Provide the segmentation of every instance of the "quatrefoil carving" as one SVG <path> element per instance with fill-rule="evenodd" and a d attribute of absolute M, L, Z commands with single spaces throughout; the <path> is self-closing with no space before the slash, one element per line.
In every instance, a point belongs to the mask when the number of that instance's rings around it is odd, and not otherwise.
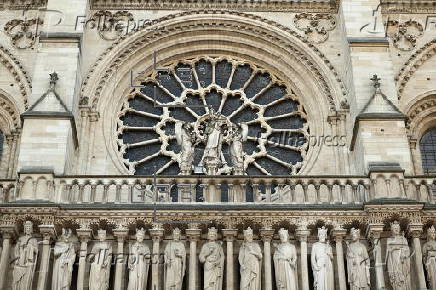
<path fill-rule="evenodd" d="M 325 42 L 328 38 L 329 34 L 328 32 L 333 30 L 336 26 L 336 20 L 334 16 L 329 14 L 317 14 L 301 13 L 295 15 L 294 22 L 296 27 L 304 32 L 310 42 L 317 43 L 321 43 Z"/>
<path fill-rule="evenodd" d="M 409 20 L 404 22 L 400 24 L 399 21 L 393 20 L 388 22 L 387 27 L 389 36 L 392 40 L 394 46 L 398 49 L 404 51 L 409 51 L 415 48 L 417 40 L 423 33 L 423 26 L 418 22 L 414 20 Z"/>
<path fill-rule="evenodd" d="M 34 45 L 39 34 L 39 28 L 43 23 L 42 19 L 37 18 L 33 19 L 14 19 L 9 21 L 5 24 L 4 29 L 5 33 L 11 38 L 12 45 L 20 49 L 24 49 L 32 47 Z"/>

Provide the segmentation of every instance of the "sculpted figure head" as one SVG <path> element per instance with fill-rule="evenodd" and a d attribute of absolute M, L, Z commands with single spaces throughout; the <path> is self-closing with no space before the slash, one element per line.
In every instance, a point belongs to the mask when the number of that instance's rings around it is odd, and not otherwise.
<path fill-rule="evenodd" d="M 391 232 L 393 236 L 397 236 L 400 235 L 401 231 L 401 229 L 400 225 L 398 221 L 395 221 L 390 224 L 391 228 Z"/>
<path fill-rule="evenodd" d="M 181 236 L 181 232 L 179 228 L 175 228 L 173 231 L 173 240 L 178 241 L 180 240 Z"/>
<path fill-rule="evenodd" d="M 30 221 L 26 221 L 24 224 L 24 234 L 27 235 L 32 235 L 33 233 L 33 223 Z"/>
<path fill-rule="evenodd" d="M 436 228 L 435 230 L 434 226 L 430 226 L 432 227 L 428 228 L 427 233 L 428 240 L 435 240 L 436 238 Z"/>
<path fill-rule="evenodd" d="M 327 239 L 327 233 L 328 229 L 323 226 L 320 228 L 318 228 L 318 238 L 320 242 L 325 243 Z"/>
<path fill-rule="evenodd" d="M 244 229 L 244 240 L 247 242 L 252 242 L 253 240 L 253 232 L 251 228 L 252 227 L 248 227 L 245 231 Z"/>
<path fill-rule="evenodd" d="M 142 228 L 138 229 L 137 228 L 136 235 L 136 240 L 141 243 L 144 241 L 145 234 L 145 230 Z"/>
<path fill-rule="evenodd" d="M 106 230 L 101 229 L 99 230 L 98 231 L 98 240 L 101 242 L 106 241 L 107 236 L 106 231 Z"/>
<path fill-rule="evenodd" d="M 351 238 L 353 242 L 359 241 L 360 237 L 360 229 L 352 228 L 350 231 L 351 234 Z"/>
<path fill-rule="evenodd" d="M 211 227 L 210 229 L 209 227 L 208 234 L 208 240 L 211 241 L 216 241 L 217 239 L 217 234 L 218 236 L 217 229 L 215 227 Z"/>
<path fill-rule="evenodd" d="M 279 233 L 280 240 L 283 244 L 284 243 L 288 242 L 289 238 L 289 234 L 287 229 L 281 228 L 278 233 Z"/>
<path fill-rule="evenodd" d="M 72 234 L 72 230 L 70 229 L 68 229 L 62 228 L 62 233 L 61 240 L 65 242 L 68 242 Z"/>

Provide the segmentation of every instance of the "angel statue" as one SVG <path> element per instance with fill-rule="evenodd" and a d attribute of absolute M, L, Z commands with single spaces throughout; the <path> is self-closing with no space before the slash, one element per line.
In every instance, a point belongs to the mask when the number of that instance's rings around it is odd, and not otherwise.
<path fill-rule="evenodd" d="M 230 148 L 230 152 L 231 160 L 233 164 L 233 171 L 234 175 L 244 175 L 244 160 L 243 143 L 247 140 L 248 130 L 248 125 L 243 123 L 232 127 L 231 138 L 232 140 Z"/>
<path fill-rule="evenodd" d="M 175 125 L 175 131 L 177 143 L 181 146 L 181 150 L 179 163 L 181 172 L 179 173 L 182 175 L 190 175 L 193 169 L 194 153 L 195 146 L 194 145 L 195 139 L 195 135 L 193 127 L 190 123 L 182 122 L 177 122 Z"/>

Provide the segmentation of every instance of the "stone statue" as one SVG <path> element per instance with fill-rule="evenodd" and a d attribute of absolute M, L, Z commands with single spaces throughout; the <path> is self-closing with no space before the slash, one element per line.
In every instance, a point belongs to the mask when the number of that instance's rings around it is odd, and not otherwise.
<path fill-rule="evenodd" d="M 278 246 L 273 256 L 275 269 L 276 279 L 276 284 L 277 290 L 298 290 L 297 257 L 297 252 L 295 246 L 289 243 L 289 237 L 288 230 L 282 229 L 279 230 L 279 235 L 281 243 Z"/>
<path fill-rule="evenodd" d="M 322 228 L 318 228 L 318 237 L 319 241 L 313 244 L 312 248 L 311 257 L 311 261 L 314 279 L 314 289 L 319 290 L 334 290 L 334 286 L 333 257 L 332 249 L 327 240 L 327 229 L 323 226 Z"/>
<path fill-rule="evenodd" d="M 394 221 L 391 225 L 391 237 L 387 239 L 387 247 L 386 254 L 387 268 L 390 282 L 393 290 L 411 290 L 410 270 L 410 251 L 407 240 L 401 232 L 400 225 L 398 221 Z"/>
<path fill-rule="evenodd" d="M 246 141 L 247 136 L 248 132 L 248 126 L 245 124 L 241 124 L 239 125 L 233 126 L 231 135 L 232 141 L 230 148 L 230 155 L 233 166 L 233 171 L 234 175 L 244 175 L 244 161 L 243 142 Z"/>
<path fill-rule="evenodd" d="M 350 230 L 352 242 L 348 244 L 346 258 L 347 258 L 348 280 L 350 286 L 350 290 L 370 290 L 370 261 L 367 249 L 360 241 L 360 230 L 353 228 Z"/>
<path fill-rule="evenodd" d="M 436 235 L 436 231 L 433 225 L 427 231 L 427 242 L 423 246 L 423 257 L 425 268 L 427 272 L 427 278 L 430 290 L 436 290 Z"/>
<path fill-rule="evenodd" d="M 72 277 L 73 267 L 76 257 L 76 251 L 75 247 L 73 243 L 70 239 L 72 234 L 72 229 L 62 229 L 62 234 L 59 241 L 55 245 L 54 250 L 54 254 L 55 260 L 53 268 L 52 287 L 51 289 L 56 290 L 69 290 L 71 285 Z"/>
<path fill-rule="evenodd" d="M 26 221 L 24 224 L 24 235 L 19 238 L 15 247 L 15 258 L 13 266 L 12 281 L 12 290 L 28 290 L 32 289 L 33 278 L 37 261 L 38 253 L 38 245 L 37 241 L 33 236 L 33 223 L 30 221 Z"/>
<path fill-rule="evenodd" d="M 185 245 L 180 240 L 181 233 L 179 229 L 175 228 L 173 231 L 173 240 L 168 242 L 166 246 L 164 254 L 165 266 L 164 281 L 165 279 L 165 290 L 178 290 L 182 289 L 183 279 L 185 274 L 186 262 L 186 254 Z"/>
<path fill-rule="evenodd" d="M 94 244 L 91 251 L 91 256 L 92 262 L 90 271 L 89 286 L 89 290 L 107 290 L 109 286 L 109 280 L 111 264 L 112 254 L 112 247 L 111 243 L 106 241 L 106 230 L 98 230 L 98 237 L 99 241 Z"/>
<path fill-rule="evenodd" d="M 218 174 L 218 170 L 222 165 L 222 150 L 223 132 L 221 116 L 212 109 L 209 114 L 211 116 L 206 124 L 204 132 L 207 139 L 203 157 L 201 162 L 204 166 L 206 170 L 206 174 L 210 175 L 214 175 Z"/>
<path fill-rule="evenodd" d="M 188 175 L 192 174 L 194 158 L 194 149 L 195 135 L 194 130 L 191 124 L 182 122 L 177 122 L 175 126 L 175 130 L 177 142 L 181 147 L 180 159 L 179 163 L 180 167 L 180 175 Z"/>
<path fill-rule="evenodd" d="M 253 242 L 253 230 L 249 227 L 244 232 L 244 241 L 239 251 L 240 274 L 241 276 L 240 286 L 240 290 L 261 290 L 261 280 L 262 254 L 260 246 L 257 243 Z"/>
<path fill-rule="evenodd" d="M 150 262 L 151 254 L 148 246 L 144 242 L 145 230 L 142 228 L 136 230 L 136 240 L 130 249 L 130 253 L 128 261 L 129 277 L 128 290 L 142 290 L 147 288 L 147 282 Z"/>
<path fill-rule="evenodd" d="M 204 264 L 204 290 L 221 290 L 223 281 L 224 259 L 224 252 L 222 247 L 221 242 L 217 242 L 217 230 L 213 227 L 208 230 L 208 239 L 209 241 L 202 246 L 199 257 L 200 262 Z"/>

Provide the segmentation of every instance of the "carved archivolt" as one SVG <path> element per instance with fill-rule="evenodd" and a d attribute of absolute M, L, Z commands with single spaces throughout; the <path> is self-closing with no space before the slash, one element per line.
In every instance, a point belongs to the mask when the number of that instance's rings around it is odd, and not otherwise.
<path fill-rule="evenodd" d="M 114 13 L 110 11 L 99 10 L 93 14 L 91 18 L 87 21 L 86 26 L 90 29 L 97 30 L 100 37 L 105 40 L 114 40 L 120 37 L 127 32 L 130 27 L 134 22 L 134 17 L 130 12 L 126 11 L 118 11 Z"/>
<path fill-rule="evenodd" d="M 434 118 L 436 111 L 436 92 L 432 92 L 434 93 L 429 93 L 423 98 L 418 97 L 416 102 L 411 106 L 407 113 L 407 115 L 409 118 L 406 124 L 406 127 L 408 131 L 408 134 L 412 140 L 416 140 L 420 139 L 422 135 L 426 130 L 435 125 Z"/>
<path fill-rule="evenodd" d="M 88 104 L 96 108 L 101 91 L 107 84 L 108 79 L 119 71 L 120 66 L 131 58 L 136 52 L 160 39 L 169 38 L 174 35 L 186 32 L 196 33 L 194 31 L 209 29 L 218 30 L 225 30 L 240 33 L 240 37 L 249 32 L 254 37 L 262 38 L 287 50 L 289 55 L 295 57 L 309 69 L 322 87 L 328 100 L 330 109 L 335 110 L 339 103 L 336 98 L 340 99 L 347 94 L 345 87 L 337 72 L 329 60 L 315 47 L 304 38 L 294 31 L 273 21 L 262 18 L 258 16 L 232 11 L 211 11 L 200 10 L 192 12 L 185 12 L 168 16 L 152 21 L 152 25 L 162 29 L 144 29 L 137 31 L 133 31 L 127 35 L 121 37 L 112 44 L 97 60 L 83 81 L 81 94 L 82 104 Z M 254 22 L 250 24 L 245 24 L 243 20 L 261 21 L 263 27 L 275 27 L 274 30 L 279 29 L 282 33 L 273 32 L 269 29 L 262 28 Z M 299 49 L 289 38 L 300 43 Z M 204 14 L 209 19 L 203 20 L 198 15 Z M 211 14 L 217 14 L 223 17 L 210 17 Z M 188 16 L 195 16 L 192 20 L 187 21 Z M 335 80 L 328 80 L 331 73 Z M 331 91 L 338 86 L 340 87 L 339 91 Z M 325 71 L 321 71 L 319 67 L 324 67 Z"/>
<path fill-rule="evenodd" d="M 19 87 L 22 97 L 23 97 L 22 104 L 18 104 L 23 112 L 28 109 L 28 97 L 31 93 L 31 82 L 30 78 L 20 62 L 20 61 L 11 54 L 8 49 L 0 45 L 0 61 L 3 65 L 12 75 Z"/>
<path fill-rule="evenodd" d="M 398 95 L 400 99 L 403 92 L 408 82 L 412 77 L 417 70 L 428 60 L 433 57 L 436 53 L 436 39 L 432 40 L 414 52 L 408 60 L 406 61 L 398 74 L 395 79 L 397 81 Z"/>

